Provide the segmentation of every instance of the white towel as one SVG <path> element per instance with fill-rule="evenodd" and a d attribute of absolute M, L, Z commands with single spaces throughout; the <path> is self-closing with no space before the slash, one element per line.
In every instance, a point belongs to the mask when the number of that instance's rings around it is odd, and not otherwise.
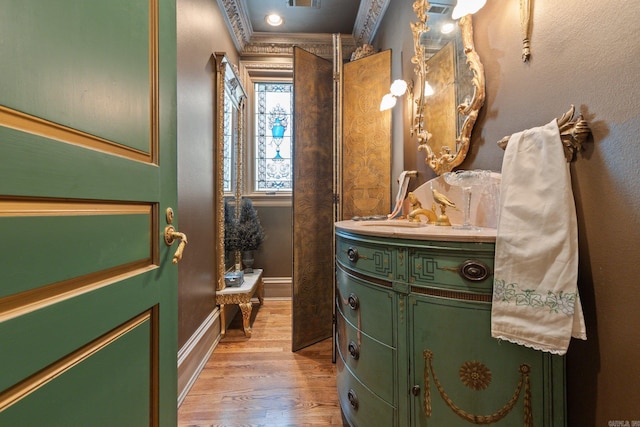
<path fill-rule="evenodd" d="M 564 155 L 557 124 L 555 120 L 546 125 L 514 134 L 510 137 L 503 160 L 499 219 L 497 231 L 492 312 L 492 336 L 539 350 L 561 355 L 566 353 L 571 336 L 586 340 L 586 330 L 577 287 L 578 253 L 577 222 L 569 168 Z"/>
<path fill-rule="evenodd" d="M 409 182 L 411 177 L 418 173 L 415 171 L 402 171 L 398 179 L 399 185 L 398 192 L 396 196 L 396 202 L 393 211 L 387 215 L 388 219 L 394 218 L 402 213 L 402 209 L 404 200 L 406 196 Z"/>

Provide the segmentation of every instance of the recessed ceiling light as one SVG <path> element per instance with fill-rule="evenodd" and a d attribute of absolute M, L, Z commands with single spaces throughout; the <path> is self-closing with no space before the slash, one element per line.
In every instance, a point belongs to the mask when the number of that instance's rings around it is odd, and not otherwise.
<path fill-rule="evenodd" d="M 274 26 L 279 26 L 284 22 L 283 18 L 279 15 L 275 14 L 270 14 L 265 17 L 265 20 L 269 25 Z"/>

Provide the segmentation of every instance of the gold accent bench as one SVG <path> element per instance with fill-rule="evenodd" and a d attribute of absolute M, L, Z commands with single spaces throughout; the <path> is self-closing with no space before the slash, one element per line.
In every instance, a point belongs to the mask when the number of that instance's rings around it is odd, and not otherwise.
<path fill-rule="evenodd" d="M 216 291 L 216 304 L 220 306 L 221 334 L 224 338 L 226 331 L 226 325 L 225 312 L 224 308 L 225 304 L 234 304 L 239 305 L 243 318 L 243 323 L 244 333 L 246 337 L 251 337 L 251 333 L 250 318 L 252 310 L 252 304 L 251 299 L 255 294 L 258 298 L 261 306 L 263 303 L 264 285 L 262 277 L 263 269 L 254 269 L 252 274 L 244 274 L 244 281 L 240 287 L 226 287 L 222 290 Z"/>

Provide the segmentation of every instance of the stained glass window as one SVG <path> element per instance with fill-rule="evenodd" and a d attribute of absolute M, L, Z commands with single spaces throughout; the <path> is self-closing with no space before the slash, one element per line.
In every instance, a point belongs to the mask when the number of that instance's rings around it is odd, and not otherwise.
<path fill-rule="evenodd" d="M 292 190 L 292 131 L 291 127 L 293 115 L 293 87 L 292 83 L 277 82 L 277 83 L 260 82 L 255 84 L 255 169 L 255 187 L 256 191 L 272 192 Z"/>

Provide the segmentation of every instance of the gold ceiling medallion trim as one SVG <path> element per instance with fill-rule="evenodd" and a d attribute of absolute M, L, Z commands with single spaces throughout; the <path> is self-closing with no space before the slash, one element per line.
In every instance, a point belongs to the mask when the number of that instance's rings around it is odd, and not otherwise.
<path fill-rule="evenodd" d="M 0 217 L 53 216 L 75 216 L 135 214 L 152 215 L 153 209 L 152 205 L 138 204 L 123 204 L 92 202 L 77 202 L 46 200 L 14 200 L 10 199 L 4 200 L 0 199 Z"/>
<path fill-rule="evenodd" d="M 0 106 L 0 125 L 6 127 L 32 134 L 87 148 L 98 150 L 109 154 L 116 155 L 143 162 L 149 162 L 151 158 L 149 154 L 82 131 L 65 126 L 33 116 L 2 106 Z"/>
<path fill-rule="evenodd" d="M 8 389 L 0 394 L 0 411 L 4 410 L 36 391 L 90 357 L 108 346 L 137 327 L 151 319 L 151 311 L 147 311 L 129 321 L 67 356 L 38 372 L 21 382 Z"/>
<path fill-rule="evenodd" d="M 0 323 L 73 298 L 127 279 L 157 269 L 150 258 L 133 262 L 112 268 L 63 281 L 27 291 L 0 298 Z"/>
<path fill-rule="evenodd" d="M 423 407 L 426 416 L 430 418 L 432 411 L 431 398 L 429 380 L 429 372 L 430 372 L 439 394 L 452 411 L 463 419 L 471 423 L 481 425 L 488 425 L 499 421 L 509 414 L 519 399 L 524 385 L 524 427 L 533 427 L 533 420 L 531 404 L 531 399 L 530 380 L 529 376 L 531 369 L 530 365 L 526 364 L 521 364 L 519 368 L 520 377 L 516 386 L 515 392 L 511 398 L 501 409 L 490 415 L 476 415 L 465 412 L 454 403 L 448 395 L 439 381 L 435 373 L 432 362 L 434 357 L 432 351 L 428 350 L 424 350 L 423 354 L 424 358 L 424 381 L 425 387 Z"/>

